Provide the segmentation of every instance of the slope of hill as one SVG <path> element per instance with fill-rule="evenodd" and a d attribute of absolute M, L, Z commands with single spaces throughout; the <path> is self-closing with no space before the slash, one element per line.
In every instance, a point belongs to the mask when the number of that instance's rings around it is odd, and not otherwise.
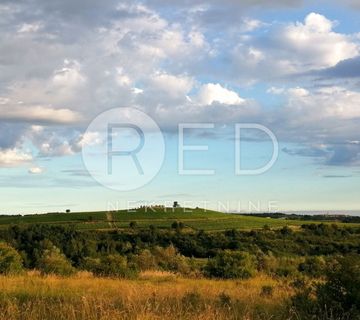
<path fill-rule="evenodd" d="M 198 208 L 194 209 L 184 208 L 173 208 L 156 207 L 152 208 L 139 208 L 128 211 L 129 210 L 94 212 L 56 213 L 25 215 L 24 216 L 18 215 L 15 216 L 5 215 L 0 216 L 0 229 L 12 225 L 24 225 L 40 223 L 63 225 L 72 225 L 77 229 L 120 229 L 129 228 L 130 223 L 134 221 L 138 228 L 143 228 L 153 226 L 160 228 L 170 228 L 175 221 L 182 222 L 185 228 L 209 231 L 233 229 L 253 229 L 262 228 L 266 225 L 272 228 L 277 228 L 285 226 L 298 226 L 307 223 L 312 223 L 317 222 L 310 220 L 306 221 L 242 215 L 225 213 Z"/>

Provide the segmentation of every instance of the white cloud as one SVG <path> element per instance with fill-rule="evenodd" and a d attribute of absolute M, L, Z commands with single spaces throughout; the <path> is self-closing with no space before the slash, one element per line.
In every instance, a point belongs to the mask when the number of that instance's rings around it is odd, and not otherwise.
<path fill-rule="evenodd" d="M 287 91 L 289 95 L 289 96 L 297 98 L 301 98 L 309 95 L 309 91 L 303 88 L 299 87 L 294 87 L 296 88 L 291 88 Z"/>
<path fill-rule="evenodd" d="M 14 9 L 0 9 L 0 21 L 5 21 L 9 28 L 1 28 L 0 119 L 9 125 L 1 131 L 0 143 L 3 147 L 20 150 L 25 141 L 30 140 L 42 156 L 71 155 L 79 151 L 82 145 L 96 141 L 96 136 L 88 137 L 81 136 L 85 124 L 106 109 L 122 106 L 135 106 L 150 114 L 167 129 L 180 121 L 217 121 L 223 123 L 249 119 L 257 121 L 281 123 L 283 129 L 296 128 L 289 135 L 293 140 L 304 131 L 311 138 L 315 129 L 324 137 L 341 137 L 353 142 L 359 139 L 349 132 L 357 127 L 343 125 L 345 121 L 358 116 L 359 95 L 356 91 L 331 85 L 328 89 L 312 89 L 309 83 L 297 87 L 295 74 L 331 67 L 341 60 L 359 55 L 359 36 L 335 31 L 337 23 L 320 14 L 310 13 L 300 22 L 279 22 L 268 24 L 247 16 L 239 8 L 253 6 L 255 2 L 228 0 L 220 6 L 214 0 L 207 3 L 196 1 L 185 8 L 181 2 L 176 3 L 185 10 L 179 11 L 156 10 L 157 6 L 151 7 L 148 3 L 108 1 L 101 5 L 92 0 L 91 13 L 79 2 L 57 1 L 53 2 L 34 0 L 39 9 L 25 20 L 18 19 L 29 12 L 26 4 L 7 4 Z M 229 87 L 237 88 L 243 84 L 250 85 L 257 81 L 264 81 L 269 93 L 284 95 L 285 107 L 277 112 L 263 108 L 251 99 L 245 99 Z M 283 89 L 282 80 L 284 76 L 294 81 L 293 88 Z M 298 0 L 277 0 L 277 5 L 298 3 Z M 256 1 L 257 6 L 274 6 L 272 1 Z M 219 28 L 219 18 L 224 28 Z M 176 5 L 167 1 L 167 5 Z"/>
<path fill-rule="evenodd" d="M 33 158 L 31 154 L 15 148 L 14 149 L 10 149 L 0 150 L 0 167 L 16 167 L 30 162 Z"/>
<path fill-rule="evenodd" d="M 130 86 L 132 81 L 131 80 L 129 76 L 125 74 L 124 69 L 121 67 L 117 67 L 116 70 L 116 81 L 119 86 Z"/>
<path fill-rule="evenodd" d="M 241 31 L 246 32 L 250 32 L 267 25 L 265 23 L 261 21 L 256 19 L 246 18 L 243 21 L 241 28 Z"/>
<path fill-rule="evenodd" d="M 339 120 L 346 119 L 352 119 L 360 117 L 360 92 L 351 91 L 341 87 L 329 87 L 313 90 L 311 93 L 305 89 L 297 87 L 289 89 L 287 92 L 289 98 L 288 100 L 287 111 L 291 112 L 295 111 L 297 115 L 294 119 L 301 119 L 306 122 L 324 120 L 327 118 L 331 118 Z"/>
<path fill-rule="evenodd" d="M 324 16 L 316 13 L 310 13 L 305 17 L 303 22 L 299 22 L 283 24 L 274 24 L 270 26 L 266 36 L 262 35 L 249 36 L 240 40 L 232 51 L 232 60 L 236 68 L 229 70 L 231 77 L 241 80 L 246 83 L 262 80 L 270 81 L 282 77 L 305 73 L 309 71 L 322 69 L 331 67 L 343 60 L 355 57 L 360 54 L 360 49 L 359 42 L 355 35 L 339 33 L 334 30 L 337 23 L 328 19 Z"/>
<path fill-rule="evenodd" d="M 62 87 L 75 88 L 83 84 L 86 80 L 84 76 L 81 72 L 81 67 L 79 62 L 75 60 L 71 60 L 65 59 L 64 62 L 64 66 L 60 69 L 55 70 L 54 73 L 52 81 L 53 81 L 54 85 Z"/>
<path fill-rule="evenodd" d="M 178 76 L 162 72 L 157 72 L 150 80 L 151 89 L 160 91 L 166 93 L 169 97 L 178 98 L 185 98 L 188 93 L 192 88 L 194 83 L 193 79 L 185 75 L 180 75 Z"/>
<path fill-rule="evenodd" d="M 20 105 L 9 105 L 1 108 L 1 117 L 3 120 L 7 120 L 27 122 L 42 122 L 63 124 L 74 123 L 81 119 L 80 115 L 75 111 L 68 109 L 56 109 L 46 106 Z"/>
<path fill-rule="evenodd" d="M 232 91 L 221 86 L 220 84 L 209 83 L 201 86 L 198 95 L 197 99 L 200 104 L 206 105 L 210 105 L 215 102 L 223 104 L 232 105 L 236 105 L 241 104 L 245 102 L 245 100 L 239 96 L 236 92 Z"/>
<path fill-rule="evenodd" d="M 284 93 L 285 89 L 283 88 L 275 87 L 274 86 L 270 87 L 268 90 L 267 88 L 267 93 L 268 93 L 276 95 L 280 95 L 280 94 Z"/>
<path fill-rule="evenodd" d="M 77 145 L 81 148 L 85 146 L 89 146 L 96 145 L 102 143 L 102 138 L 101 138 L 99 133 L 97 132 L 86 132 L 86 133 L 80 136 L 79 141 L 77 141 Z"/>
<path fill-rule="evenodd" d="M 304 22 L 304 26 L 309 30 L 315 32 L 323 33 L 327 33 L 331 31 L 333 27 L 334 23 L 326 18 L 325 16 L 313 12 L 309 14 L 305 18 Z M 303 27 L 300 23 L 298 26 Z"/>
<path fill-rule="evenodd" d="M 30 169 L 29 167 L 28 173 L 33 174 L 42 174 L 44 171 L 44 169 L 40 167 L 31 167 Z"/>
<path fill-rule="evenodd" d="M 39 22 L 35 23 L 31 23 L 33 24 L 26 23 L 22 24 L 18 31 L 18 33 L 28 33 L 37 32 L 42 26 L 43 25 Z"/>
<path fill-rule="evenodd" d="M 295 59 L 292 59 L 294 67 L 300 71 L 306 71 L 303 69 L 321 68 L 333 66 L 342 60 L 354 57 L 359 54 L 359 45 L 353 42 L 351 37 L 333 31 L 335 23 L 329 20 L 324 16 L 316 13 L 310 13 L 305 18 L 303 23 L 298 22 L 295 24 L 291 24 L 284 29 L 280 35 L 283 39 L 283 49 L 287 48 L 292 54 Z"/>

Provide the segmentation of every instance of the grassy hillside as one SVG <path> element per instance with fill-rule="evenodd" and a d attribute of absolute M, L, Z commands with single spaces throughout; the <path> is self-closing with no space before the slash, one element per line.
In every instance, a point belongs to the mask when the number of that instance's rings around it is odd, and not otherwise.
<path fill-rule="evenodd" d="M 246 216 L 235 214 L 229 214 L 198 208 L 195 209 L 175 208 L 142 208 L 129 211 L 125 210 L 106 212 L 54 213 L 17 216 L 0 216 L 0 229 L 12 224 L 24 225 L 39 223 L 66 225 L 74 225 L 76 229 L 83 230 L 108 229 L 121 229 L 129 227 L 130 222 L 134 221 L 140 229 L 152 225 L 161 228 L 170 228 L 174 221 L 182 222 L 186 228 L 197 230 L 214 231 L 232 229 L 253 229 L 262 228 L 265 224 L 272 228 L 277 228 L 285 226 L 298 226 L 307 223 L 312 223 L 315 221 L 307 221 L 267 218 L 262 217 Z"/>

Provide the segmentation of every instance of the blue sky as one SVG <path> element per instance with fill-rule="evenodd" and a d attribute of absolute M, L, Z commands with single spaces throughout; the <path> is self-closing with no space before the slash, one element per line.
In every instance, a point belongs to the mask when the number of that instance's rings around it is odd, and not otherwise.
<path fill-rule="evenodd" d="M 35 0 L 29 1 L 2 1 L 0 5 L 0 154 L 0 213 L 26 213 L 71 210 L 99 210 L 114 207 L 124 208 L 142 203 L 170 203 L 175 200 L 190 206 L 204 206 L 215 209 L 226 207 L 230 210 L 325 210 L 360 210 L 358 191 L 360 186 L 360 6 L 356 0 L 315 2 L 297 0 L 253 1 L 167 1 L 159 0 L 137 1 L 55 1 Z M 165 143 L 164 161 L 160 170 L 150 182 L 134 190 L 126 191 L 112 190 L 98 183 L 96 174 L 83 164 L 84 149 L 95 150 L 97 132 L 88 128 L 89 124 L 105 111 L 118 107 L 138 109 L 155 121 L 161 130 Z M 235 174 L 235 124 L 256 123 L 272 130 L 279 144 L 279 158 L 268 171 L 260 175 L 247 176 Z M 268 163 L 274 148 L 268 136 L 250 130 L 242 144 L 242 166 L 253 169 Z M 186 133 L 186 145 L 208 145 L 208 151 L 186 152 L 185 167 L 191 169 L 214 169 L 214 175 L 178 175 L 178 127 L 179 123 L 212 123 L 215 129 L 201 129 Z M 129 167 L 117 161 L 118 168 L 131 174 Z M 149 151 L 146 158 L 151 164 L 156 153 Z M 121 183 L 125 184 L 132 180 L 128 175 Z M 94 157 L 89 163 L 98 165 Z"/>

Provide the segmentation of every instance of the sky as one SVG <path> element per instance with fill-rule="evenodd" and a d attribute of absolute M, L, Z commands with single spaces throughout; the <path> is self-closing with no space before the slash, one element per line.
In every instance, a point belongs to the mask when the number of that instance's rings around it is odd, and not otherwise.
<path fill-rule="evenodd" d="M 62 211 L 107 210 L 155 203 L 171 205 L 174 200 L 185 206 L 235 211 L 360 210 L 359 192 L 360 186 L 360 2 L 356 0 L 311 1 L 293 0 L 235 0 L 181 1 L 155 0 L 133 1 L 34 0 L 20 1 L 0 0 L 0 214 L 57 212 Z M 124 120 L 135 125 L 124 132 L 112 133 L 115 152 L 112 161 L 116 174 L 111 177 L 106 169 L 109 144 L 99 126 Z M 242 169 L 255 170 L 266 165 L 274 155 L 277 159 L 265 172 L 249 175 L 236 172 L 240 162 Z M 138 156 L 145 169 L 143 176 L 136 177 L 138 167 L 134 161 Z M 253 126 L 242 130 L 241 139 L 236 136 L 238 125 Z M 134 156 L 130 154 L 137 146 L 142 150 Z M 145 131 L 145 141 L 136 127 Z M 274 141 L 262 128 L 273 134 Z"/>

